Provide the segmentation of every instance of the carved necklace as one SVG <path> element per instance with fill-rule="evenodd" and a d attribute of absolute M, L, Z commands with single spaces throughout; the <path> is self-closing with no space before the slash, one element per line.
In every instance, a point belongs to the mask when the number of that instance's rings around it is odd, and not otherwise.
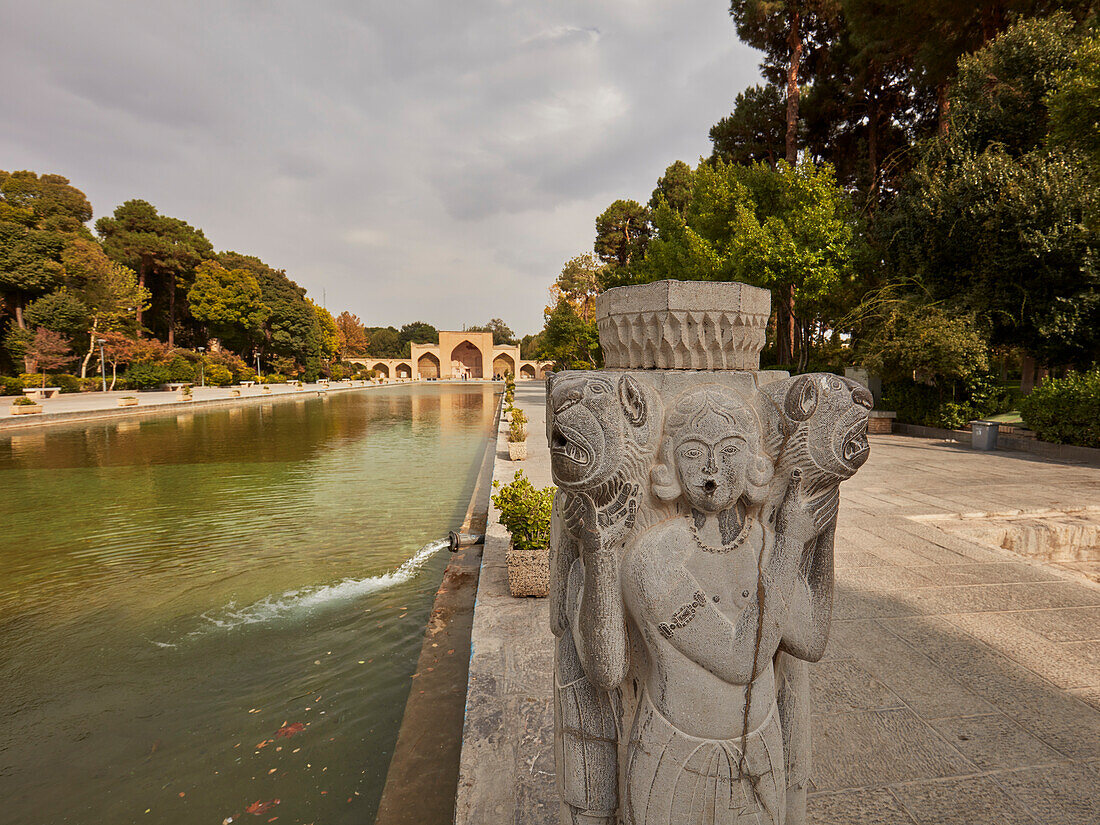
<path fill-rule="evenodd" d="M 736 537 L 728 543 L 724 541 L 721 546 L 717 548 L 707 545 L 698 534 L 698 529 L 693 520 L 689 518 L 689 531 L 698 547 L 705 552 L 713 554 L 728 554 L 739 548 L 746 540 L 754 523 L 753 519 L 746 515 L 742 528 Z"/>

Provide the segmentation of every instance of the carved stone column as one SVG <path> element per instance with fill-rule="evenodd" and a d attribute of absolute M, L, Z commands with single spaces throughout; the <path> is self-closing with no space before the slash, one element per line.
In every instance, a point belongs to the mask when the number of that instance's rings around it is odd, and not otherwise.
<path fill-rule="evenodd" d="M 609 290 L 597 299 L 597 319 L 607 370 L 558 372 L 548 380 L 547 431 L 557 492 L 551 530 L 551 622 L 557 641 L 555 665 L 555 747 L 563 822 L 635 825 L 692 825 L 696 823 L 798 825 L 804 822 L 810 755 L 807 663 L 819 659 L 825 650 L 832 605 L 834 532 L 841 481 L 853 475 L 869 455 L 865 429 L 872 396 L 857 383 L 828 373 L 797 376 L 758 368 L 771 306 L 769 291 L 737 283 L 667 281 Z"/>

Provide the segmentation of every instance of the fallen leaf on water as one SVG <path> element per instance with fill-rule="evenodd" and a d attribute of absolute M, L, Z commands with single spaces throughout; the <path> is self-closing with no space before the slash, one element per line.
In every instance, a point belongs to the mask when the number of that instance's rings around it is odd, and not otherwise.
<path fill-rule="evenodd" d="M 275 738 L 288 738 L 304 730 L 306 726 L 300 722 L 295 722 L 290 724 L 285 724 L 276 731 Z"/>
<path fill-rule="evenodd" d="M 267 812 L 280 803 L 280 799 L 276 798 L 266 802 L 263 802 L 258 800 L 245 808 L 245 813 L 256 815 L 260 815 Z"/>
<path fill-rule="evenodd" d="M 266 739 L 255 745 L 256 749 L 261 749 L 267 746 L 272 740 L 266 740 Z"/>
<path fill-rule="evenodd" d="M 277 771 L 277 768 L 271 768 L 268 772 L 269 775 Z"/>

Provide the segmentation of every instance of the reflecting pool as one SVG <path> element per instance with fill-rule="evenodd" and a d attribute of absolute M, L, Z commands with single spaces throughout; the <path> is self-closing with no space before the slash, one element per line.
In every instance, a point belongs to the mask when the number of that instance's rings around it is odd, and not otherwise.
<path fill-rule="evenodd" d="M 373 820 L 431 605 L 449 555 L 437 540 L 461 522 L 476 480 L 495 408 L 492 386 L 412 385 L 333 393 L 324 398 L 261 401 L 229 409 L 52 428 L 0 437 L 0 780 L 0 820 L 6 823 L 224 823 L 228 822 L 369 823 Z"/>

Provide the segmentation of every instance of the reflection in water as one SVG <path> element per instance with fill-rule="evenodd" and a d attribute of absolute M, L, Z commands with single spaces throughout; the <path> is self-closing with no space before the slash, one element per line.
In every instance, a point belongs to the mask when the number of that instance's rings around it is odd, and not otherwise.
<path fill-rule="evenodd" d="M 176 415 L 68 426 L 0 438 L 0 515 L 5 541 L 0 547 L 0 678 L 7 694 L 0 708 L 0 796 L 4 823 L 176 823 L 221 822 L 257 801 L 281 800 L 262 821 L 348 823 L 372 820 L 433 595 L 447 558 L 436 543 L 464 514 L 494 413 L 492 388 L 444 386 L 386 388 Z M 287 736 L 273 738 L 284 723 L 302 723 Z"/>

